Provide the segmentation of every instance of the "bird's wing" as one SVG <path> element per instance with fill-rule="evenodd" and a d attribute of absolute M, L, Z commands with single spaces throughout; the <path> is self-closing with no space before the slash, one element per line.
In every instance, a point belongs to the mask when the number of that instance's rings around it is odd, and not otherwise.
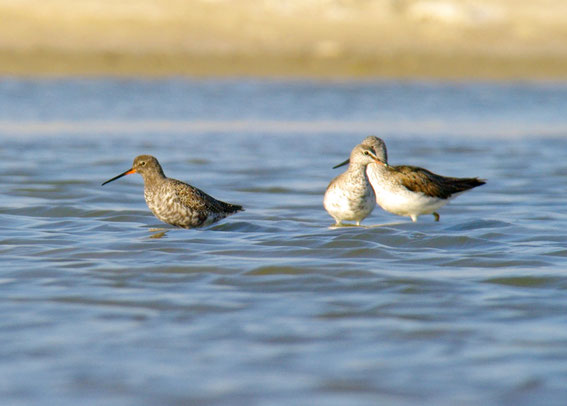
<path fill-rule="evenodd" d="M 174 188 L 176 195 L 181 203 L 187 207 L 198 211 L 217 212 L 222 211 L 222 208 L 219 201 L 218 201 L 203 191 L 197 188 L 183 182 L 174 179 L 170 179 Z"/>
<path fill-rule="evenodd" d="M 478 178 L 457 178 L 441 176 L 423 168 L 412 166 L 396 166 L 391 168 L 390 174 L 395 177 L 399 183 L 412 192 L 419 192 L 431 197 L 446 199 L 456 193 L 462 192 L 486 183 Z"/>
<path fill-rule="evenodd" d="M 170 179 L 173 183 L 176 194 L 182 204 L 193 209 L 213 213 L 231 213 L 244 210 L 242 206 L 228 203 L 218 200 L 199 189 L 183 182 L 174 179 Z"/>

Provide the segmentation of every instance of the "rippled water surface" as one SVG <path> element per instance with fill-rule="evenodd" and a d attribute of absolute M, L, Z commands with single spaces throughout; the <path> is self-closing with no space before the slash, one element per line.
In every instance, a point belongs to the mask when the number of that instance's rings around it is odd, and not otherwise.
<path fill-rule="evenodd" d="M 91 404 L 370 405 L 565 404 L 567 393 L 567 85 L 562 83 L 472 83 L 324 82 L 232 80 L 18 80 L 6 78 L 0 81 L 0 229 L 0 302 L 0 396 L 6 404 Z M 421 165 L 444 175 L 485 177 L 487 184 L 465 194 L 441 210 L 440 223 L 425 215 L 417 223 L 377 210 L 359 227 L 329 228 L 333 221 L 321 205 L 326 184 L 340 172 L 330 168 L 345 159 L 354 145 L 371 132 L 386 139 L 391 163 Z M 101 187 L 101 182 L 130 168 L 133 157 L 142 152 L 157 156 L 168 175 L 198 186 L 217 198 L 244 205 L 247 210 L 205 229 L 185 230 L 164 226 L 145 206 L 141 176 L 133 175 Z"/>

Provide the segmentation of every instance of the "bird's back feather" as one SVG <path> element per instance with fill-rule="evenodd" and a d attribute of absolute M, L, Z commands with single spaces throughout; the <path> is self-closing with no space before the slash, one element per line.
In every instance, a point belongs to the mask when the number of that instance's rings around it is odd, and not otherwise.
<path fill-rule="evenodd" d="M 389 171 L 393 177 L 397 178 L 398 182 L 412 192 L 419 192 L 431 197 L 446 199 L 457 193 L 460 193 L 478 186 L 485 184 L 485 181 L 477 178 L 458 178 L 441 176 L 423 168 L 412 166 L 391 166 Z"/>

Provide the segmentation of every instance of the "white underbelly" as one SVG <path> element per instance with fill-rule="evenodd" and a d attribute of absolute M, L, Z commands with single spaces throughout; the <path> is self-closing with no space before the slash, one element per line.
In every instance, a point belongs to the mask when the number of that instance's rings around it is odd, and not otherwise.
<path fill-rule="evenodd" d="M 379 186 L 375 188 L 377 204 L 387 211 L 402 216 L 408 216 L 426 214 L 431 214 L 446 204 L 448 200 L 428 196 L 422 193 L 417 193 L 401 189 L 393 190 Z"/>

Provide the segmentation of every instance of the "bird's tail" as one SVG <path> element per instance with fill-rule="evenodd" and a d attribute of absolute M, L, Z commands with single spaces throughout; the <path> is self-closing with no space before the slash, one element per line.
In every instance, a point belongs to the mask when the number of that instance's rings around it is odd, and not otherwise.
<path fill-rule="evenodd" d="M 225 204 L 225 211 L 228 213 L 234 213 L 246 210 L 242 207 L 244 206 L 234 204 L 226 203 Z"/>
<path fill-rule="evenodd" d="M 464 192 L 465 191 L 485 184 L 486 182 L 485 180 L 477 178 L 456 178 L 453 184 L 455 189 L 454 193 Z"/>

